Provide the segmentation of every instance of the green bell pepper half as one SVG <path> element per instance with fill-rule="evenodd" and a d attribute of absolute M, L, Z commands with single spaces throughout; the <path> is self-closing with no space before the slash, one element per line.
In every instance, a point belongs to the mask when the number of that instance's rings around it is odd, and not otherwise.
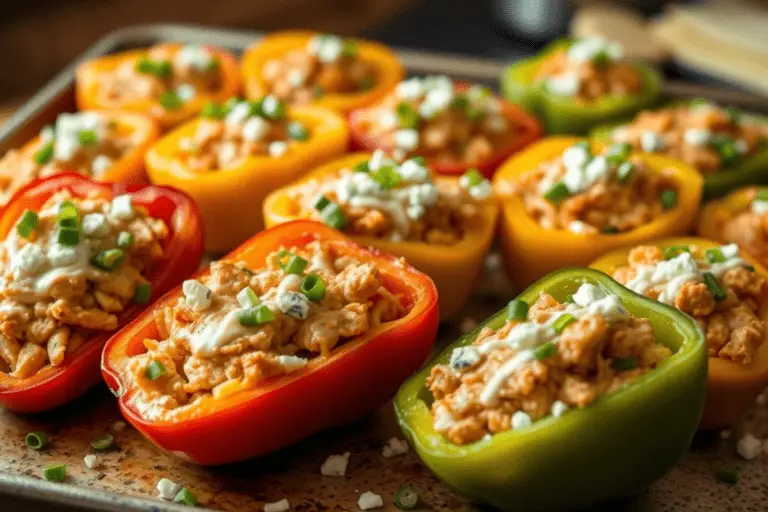
<path fill-rule="evenodd" d="M 703 175 L 704 186 L 702 200 L 708 200 L 722 196 L 742 186 L 768 184 L 768 144 L 764 144 L 757 152 L 744 158 L 733 166 L 713 173 Z M 590 138 L 609 144 L 613 142 L 611 134 L 614 129 L 631 121 L 631 119 L 612 124 L 608 124 L 597 127 L 590 134 Z M 742 117 L 746 120 L 768 126 L 768 118 L 752 114 L 742 114 Z M 680 102 L 672 102 L 660 108 L 668 108 Z"/>
<path fill-rule="evenodd" d="M 569 46 L 573 43 L 561 40 L 550 45 L 539 55 L 518 61 L 506 67 L 500 79 L 501 91 L 506 98 L 528 110 L 540 119 L 549 134 L 585 134 L 597 125 L 611 123 L 625 118 L 653 105 L 657 102 L 661 87 L 661 76 L 652 68 L 644 65 L 634 64 L 635 68 L 642 77 L 644 85 L 643 90 L 637 94 L 623 97 L 609 96 L 590 102 L 577 102 L 573 98 L 554 95 L 546 91 L 543 83 L 535 84 L 534 77 L 543 60 L 552 53 Z"/>
<path fill-rule="evenodd" d="M 541 292 L 547 292 L 562 302 L 583 283 L 590 283 L 620 297 L 625 307 L 635 316 L 647 318 L 655 329 L 657 340 L 673 350 L 673 354 L 652 371 L 642 375 L 622 389 L 599 398 L 587 407 L 568 411 L 559 418 L 549 416 L 524 429 L 506 432 L 463 446 L 452 444 L 434 430 L 430 408 L 433 398 L 424 384 L 434 365 L 448 363 L 453 349 L 473 343 L 483 326 L 499 329 L 506 322 L 506 311 L 502 310 L 476 329 L 454 343 L 402 386 L 395 399 L 395 411 L 402 430 L 422 460 L 432 472 L 460 494 L 476 502 L 489 504 L 507 511 L 575 509 L 607 500 L 626 497 L 642 489 L 666 472 L 688 450 L 702 413 L 707 379 L 707 350 L 704 335 L 692 319 L 675 309 L 633 293 L 599 271 L 581 268 L 559 270 L 543 278 L 527 289 L 518 297 L 533 305 Z"/>

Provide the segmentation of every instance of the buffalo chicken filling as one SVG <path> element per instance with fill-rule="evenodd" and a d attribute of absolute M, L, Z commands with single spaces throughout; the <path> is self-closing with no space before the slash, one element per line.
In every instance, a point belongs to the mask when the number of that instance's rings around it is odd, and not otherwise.
<path fill-rule="evenodd" d="M 99 88 L 106 99 L 114 103 L 123 104 L 144 100 L 157 101 L 161 108 L 170 111 L 179 109 L 188 101 L 199 96 L 205 96 L 215 93 L 221 88 L 223 79 L 218 56 L 210 49 L 204 46 L 186 45 L 177 50 L 174 46 L 159 45 L 149 49 L 135 59 L 128 59 L 110 72 L 101 74 Z"/>
<path fill-rule="evenodd" d="M 768 298 L 768 285 L 765 278 L 754 271 L 739 255 L 739 249 L 736 243 L 702 251 L 694 246 L 673 246 L 662 249 L 652 246 L 639 246 L 630 251 L 628 266 L 617 269 L 612 277 L 633 291 L 673 306 L 693 317 L 705 333 L 710 357 L 717 357 L 743 364 L 751 363 L 759 346 L 763 343 L 766 327 L 761 311 Z"/>
<path fill-rule="evenodd" d="M 603 155 L 592 155 L 588 142 L 580 142 L 567 149 L 562 156 L 524 173 L 512 187 L 513 191 L 523 199 L 528 214 L 545 229 L 567 230 L 576 234 L 617 233 L 630 231 L 646 224 L 676 206 L 677 200 L 676 181 L 668 171 L 652 172 L 641 159 L 632 157 L 631 148 L 625 144 L 618 144 L 608 148 Z"/>
<path fill-rule="evenodd" d="M 376 66 L 362 57 L 354 41 L 327 34 L 322 34 L 311 38 L 306 47 L 290 51 L 280 57 L 268 60 L 261 70 L 262 79 L 266 82 L 269 92 L 281 100 L 293 104 L 307 104 L 326 94 L 351 94 L 367 91 L 374 87 L 378 79 Z"/>
<path fill-rule="evenodd" d="M 305 247 L 273 252 L 267 258 L 265 268 L 251 269 L 240 263 L 222 261 L 211 263 L 209 275 L 199 280 L 188 280 L 183 285 L 183 297 L 160 311 L 156 317 L 159 339 L 144 340 L 147 352 L 131 358 L 127 365 L 129 386 L 137 391 L 130 400 L 145 419 L 152 420 L 189 417 L 201 412 L 194 406 L 206 398 L 220 398 L 258 385 L 267 379 L 300 370 L 314 358 L 327 356 L 338 346 L 404 314 L 404 307 L 399 298 L 386 289 L 375 266 L 340 253 L 330 244 L 314 242 Z"/>
<path fill-rule="evenodd" d="M 164 221 L 149 216 L 141 207 L 133 205 L 130 196 L 118 196 L 111 200 L 96 194 L 84 199 L 72 197 L 66 191 L 52 196 L 38 213 L 26 210 L 0 248 L 0 355 L 3 372 L 19 378 L 31 377 L 46 366 L 60 366 L 68 356 L 92 336 L 118 329 L 120 313 L 132 303 L 147 303 L 151 292 L 150 285 L 141 274 L 154 262 L 163 256 L 162 240 L 169 234 Z"/>
<path fill-rule="evenodd" d="M 630 63 L 623 59 L 623 49 L 618 43 L 605 41 L 599 38 L 589 38 L 574 42 L 569 48 L 556 51 L 544 59 L 539 68 L 534 79 L 539 84 L 549 93 L 556 96 L 571 97 L 584 102 L 590 102 L 609 96 L 626 96 L 640 93 L 644 86 L 642 77 Z"/>
<path fill-rule="evenodd" d="M 634 317 L 624 308 L 619 297 L 590 284 L 583 284 L 572 297 L 573 302 L 561 303 L 545 292 L 530 306 L 519 298 L 509 305 L 507 322 L 497 330 L 486 327 L 481 330 L 473 344 L 457 348 L 452 352 L 449 363 L 435 366 L 426 383 L 435 398 L 431 408 L 434 429 L 452 443 L 461 445 L 480 440 L 489 435 L 529 427 L 533 422 L 551 415 L 558 417 L 575 407 L 585 407 L 603 395 L 616 391 L 655 367 L 672 353 L 669 348 L 656 342 L 654 328 L 646 319 Z"/>
<path fill-rule="evenodd" d="M 484 202 L 488 200 L 492 192 L 490 182 L 474 170 L 469 172 L 456 183 L 447 181 L 434 181 L 422 158 L 417 157 L 398 164 L 377 150 L 368 161 L 363 161 L 352 169 L 344 169 L 337 175 L 310 181 L 292 191 L 293 198 L 300 206 L 301 212 L 353 235 L 376 237 L 396 241 L 420 241 L 433 244 L 452 245 L 460 241 L 468 227 L 478 220 Z"/>
<path fill-rule="evenodd" d="M 768 189 L 760 189 L 752 188 L 747 193 L 748 204 L 738 209 L 723 208 L 717 209 L 714 216 L 714 221 L 720 240 L 735 243 L 758 260 L 764 265 L 768 265 Z"/>
<path fill-rule="evenodd" d="M 210 102 L 203 110 L 201 119 L 193 135 L 179 139 L 178 156 L 184 163 L 185 167 L 195 172 L 207 172 L 230 168 L 238 165 L 248 157 L 257 156 L 280 158 L 300 142 L 307 141 L 310 137 L 310 130 L 301 122 L 288 120 L 285 105 L 273 96 L 268 96 L 258 101 L 239 101 L 234 99 L 221 106 Z"/>
<path fill-rule="evenodd" d="M 108 114 L 95 112 L 84 112 L 76 114 L 64 113 L 58 116 L 54 126 L 47 126 L 41 130 L 39 138 L 34 144 L 21 150 L 10 150 L 0 161 L 0 203 L 5 203 L 15 191 L 30 181 L 66 171 L 75 171 L 88 176 L 100 177 L 110 170 L 115 163 L 142 142 L 143 134 L 126 130 Z"/>
<path fill-rule="evenodd" d="M 663 153 L 680 160 L 694 167 L 704 174 L 709 174 L 732 167 L 764 147 L 768 136 L 768 129 L 743 117 L 738 110 L 731 108 L 720 108 L 708 102 L 695 102 L 689 105 L 682 105 L 655 111 L 646 111 L 639 114 L 631 123 L 616 128 L 610 133 L 613 141 L 630 143 L 635 148 L 642 151 Z"/>
<path fill-rule="evenodd" d="M 390 148 L 398 162 L 412 155 L 420 155 L 439 162 L 457 162 L 473 164 L 486 160 L 508 145 L 519 134 L 519 129 L 503 112 L 502 103 L 486 87 L 474 86 L 464 89 L 457 88 L 453 81 L 445 76 L 432 76 L 424 78 L 413 77 L 398 84 L 393 92 L 378 104 L 360 111 L 360 127 L 365 135 L 375 141 L 377 146 Z"/>

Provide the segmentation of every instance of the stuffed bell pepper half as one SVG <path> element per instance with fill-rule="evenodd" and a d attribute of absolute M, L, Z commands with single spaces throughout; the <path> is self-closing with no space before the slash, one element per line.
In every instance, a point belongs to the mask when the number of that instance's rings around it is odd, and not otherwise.
<path fill-rule="evenodd" d="M 433 175 L 422 157 L 413 157 L 399 164 L 379 150 L 374 153 L 359 153 L 346 156 L 318 168 L 297 182 L 270 195 L 264 203 L 264 217 L 268 227 L 300 218 L 317 220 L 342 231 L 358 243 L 369 245 L 402 257 L 434 280 L 440 295 L 440 317 L 444 321 L 455 315 L 469 297 L 493 238 L 499 209 L 492 196 L 492 185 L 475 169 L 461 177 Z"/>
<path fill-rule="evenodd" d="M 452 345 L 401 387 L 395 400 L 396 416 L 407 438 L 426 465 L 458 493 L 506 511 L 574 510 L 636 493 L 667 471 L 688 449 L 701 416 L 705 390 L 707 359 L 704 337 L 692 319 L 674 309 L 631 292 L 603 274 L 594 270 L 575 268 L 558 271 L 536 282 L 501 311 Z"/>
<path fill-rule="evenodd" d="M 753 404 L 756 398 L 768 385 L 768 271 L 733 243 L 725 245 L 701 238 L 670 238 L 611 252 L 593 262 L 592 267 L 607 273 L 631 290 L 676 308 L 692 317 L 705 334 L 709 360 L 707 399 L 701 426 L 708 429 L 721 428 L 734 424 Z"/>
<path fill-rule="evenodd" d="M 215 47 L 189 44 L 163 43 L 150 48 L 128 51 L 98 58 L 81 64 L 76 71 L 76 96 L 78 109 L 118 109 L 131 111 L 153 117 L 165 131 L 197 115 L 206 103 L 213 101 L 221 102 L 240 93 L 240 76 L 235 57 L 227 51 Z"/>
<path fill-rule="evenodd" d="M 316 222 L 297 221 L 264 231 L 178 287 L 109 341 L 104 352 L 102 370 L 108 385 L 119 398 L 120 409 L 131 424 L 158 447 L 201 465 L 221 464 L 257 456 L 279 449 L 319 430 L 353 421 L 380 406 L 394 395 L 401 382 L 422 365 L 431 352 L 438 323 L 437 293 L 431 280 L 401 259 L 352 243 L 339 232 Z"/>
<path fill-rule="evenodd" d="M 624 124 L 600 127 L 593 131 L 593 137 L 606 143 L 630 143 L 635 148 L 646 152 L 663 154 L 680 160 L 697 169 L 704 177 L 704 199 L 719 197 L 740 186 L 768 183 L 768 119 L 745 113 L 733 107 L 721 107 L 709 101 L 697 99 L 687 103 L 675 103 L 658 110 L 643 111 L 632 120 Z"/>
<path fill-rule="evenodd" d="M 0 273 L 0 405 L 20 412 L 39 412 L 59 406 L 78 396 L 99 380 L 99 361 L 104 342 L 155 299 L 193 273 L 198 267 L 203 251 L 201 220 L 192 201 L 183 193 L 163 187 L 99 183 L 72 172 L 40 180 L 19 190 L 3 210 L 0 219 Z"/>
<path fill-rule="evenodd" d="M 344 118 L 332 110 L 318 106 L 288 107 L 272 95 L 255 101 L 229 100 L 223 104 L 210 103 L 205 107 L 200 118 L 185 124 L 163 137 L 146 155 L 147 173 L 153 183 L 172 186 L 184 191 L 194 198 L 200 208 L 206 228 L 206 249 L 218 253 L 226 252 L 264 228 L 261 205 L 268 194 L 298 178 L 311 168 L 344 153 L 348 144 L 348 129 Z"/>
<path fill-rule="evenodd" d="M 159 138 L 159 129 L 154 120 L 143 115 L 124 111 L 85 111 L 77 113 L 62 113 L 57 116 L 53 124 L 45 126 L 37 136 L 19 148 L 10 150 L 0 160 L 0 204 L 5 204 L 16 191 L 32 181 L 68 171 L 74 171 L 99 181 L 130 183 L 146 183 L 143 156 L 149 148 Z"/>
<path fill-rule="evenodd" d="M 398 162 L 417 155 L 426 158 L 429 166 L 440 174 L 461 175 L 472 167 L 490 178 L 503 160 L 541 136 L 541 128 L 536 118 L 524 112 L 516 106 L 495 96 L 488 88 L 463 82 L 455 82 L 446 76 L 429 76 L 424 78 L 414 77 L 401 82 L 380 101 L 370 106 L 353 111 L 349 117 L 353 148 L 372 151 L 380 148 L 390 153 Z"/>
<path fill-rule="evenodd" d="M 537 56 L 519 61 L 506 68 L 501 77 L 501 88 L 504 96 L 539 116 L 548 133 L 586 134 L 589 130 L 599 125 L 622 120 L 653 104 L 657 101 L 661 85 L 661 76 L 648 66 L 630 62 L 624 57 L 621 45 L 598 38 L 588 38 L 574 41 L 560 41 L 553 44 Z"/>
<path fill-rule="evenodd" d="M 574 138 L 560 136 L 548 138 L 533 145 L 505 163 L 494 178 L 494 188 L 502 204 L 500 243 L 504 254 L 504 262 L 513 283 L 522 288 L 550 272 L 568 265 L 585 265 L 611 249 L 640 243 L 649 239 L 686 233 L 694 221 L 701 196 L 702 182 L 700 174 L 688 165 L 668 157 L 634 152 L 630 144 L 623 143 L 608 147 Z"/>

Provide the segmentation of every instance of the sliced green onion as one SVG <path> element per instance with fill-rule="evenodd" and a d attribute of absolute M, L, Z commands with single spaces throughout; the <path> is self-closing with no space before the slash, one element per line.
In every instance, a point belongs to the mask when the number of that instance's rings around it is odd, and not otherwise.
<path fill-rule="evenodd" d="M 207 102 L 203 107 L 200 112 L 201 117 L 212 119 L 222 119 L 226 116 L 227 112 L 227 108 L 218 104 L 214 102 Z"/>
<path fill-rule="evenodd" d="M 95 146 L 98 142 L 98 136 L 94 130 L 83 130 L 78 133 L 78 139 L 80 146 L 84 147 Z"/>
<path fill-rule="evenodd" d="M 224 110 L 225 114 L 227 114 L 233 110 L 235 106 L 236 106 L 242 101 L 237 97 L 234 96 L 227 99 L 222 106 L 223 110 Z"/>
<path fill-rule="evenodd" d="M 172 72 L 172 66 L 170 62 L 165 60 L 153 60 L 146 57 L 143 57 L 137 60 L 135 68 L 138 73 L 152 75 L 162 79 L 169 77 Z"/>
<path fill-rule="evenodd" d="M 321 211 L 331 204 L 332 202 L 331 200 L 326 197 L 326 196 L 321 194 L 321 195 L 317 197 L 313 205 L 313 206 L 317 211 Z"/>
<path fill-rule="evenodd" d="M 312 88 L 313 97 L 318 98 L 319 98 L 325 95 L 325 91 L 324 90 L 321 86 L 317 85 Z"/>
<path fill-rule="evenodd" d="M 112 271 L 120 267 L 124 261 L 125 255 L 121 249 L 109 249 L 105 250 L 102 250 L 91 258 L 91 264 L 103 270 Z"/>
<path fill-rule="evenodd" d="M 617 178 L 619 182 L 623 184 L 629 182 L 635 173 L 636 167 L 634 163 L 630 161 L 624 161 L 617 167 L 616 172 Z"/>
<path fill-rule="evenodd" d="M 286 116 L 286 107 L 285 103 L 275 99 L 275 108 L 269 113 L 266 112 L 264 108 L 264 103 L 267 98 L 265 98 L 258 102 L 258 106 L 260 111 L 260 115 L 268 119 L 275 121 L 284 119 Z"/>
<path fill-rule="evenodd" d="M 309 274 L 302 279 L 300 286 L 301 292 L 311 301 L 316 302 L 320 301 L 324 298 L 326 291 L 326 284 L 320 276 L 316 274 Z"/>
<path fill-rule="evenodd" d="M 751 272 L 755 272 L 756 270 L 754 266 L 752 265 L 746 264 L 748 265 L 744 265 L 744 268 Z"/>
<path fill-rule="evenodd" d="M 410 486 L 403 486 L 395 494 L 394 503 L 397 508 L 401 510 L 412 510 L 416 508 L 420 499 L 418 492 Z"/>
<path fill-rule="evenodd" d="M 80 237 L 80 232 L 78 228 L 60 227 L 57 234 L 57 240 L 58 244 L 66 246 L 75 246 L 79 243 Z"/>
<path fill-rule="evenodd" d="M 352 171 L 355 172 L 361 172 L 366 173 L 370 172 L 369 162 L 367 161 L 363 161 L 353 166 Z"/>
<path fill-rule="evenodd" d="M 91 447 L 95 450 L 100 451 L 106 451 L 110 449 L 114 446 L 114 436 L 107 433 L 99 435 L 92 439 L 91 443 Z"/>
<path fill-rule="evenodd" d="M 464 94 L 457 94 L 452 101 L 451 106 L 463 112 L 467 109 L 470 103 L 469 98 Z"/>
<path fill-rule="evenodd" d="M 271 310 L 265 304 L 261 304 L 255 307 L 243 309 L 237 312 L 237 318 L 240 324 L 244 326 L 255 326 L 272 321 L 275 317 Z"/>
<path fill-rule="evenodd" d="M 375 80 L 371 77 L 365 77 L 360 81 L 359 88 L 362 91 L 367 91 L 372 89 L 375 85 Z"/>
<path fill-rule="evenodd" d="M 554 321 L 553 326 L 554 329 L 558 334 L 563 332 L 567 326 L 576 321 L 575 317 L 567 313 L 560 316 Z"/>
<path fill-rule="evenodd" d="M 619 233 L 619 228 L 615 226 L 609 225 L 608 225 L 601 228 L 601 233 L 606 234 L 615 234 Z"/>
<path fill-rule="evenodd" d="M 43 478 L 47 481 L 58 482 L 65 480 L 67 473 L 67 468 L 66 464 L 56 463 L 42 468 L 42 474 Z"/>
<path fill-rule="evenodd" d="M 302 274 L 308 263 L 308 261 L 286 250 L 281 250 L 277 256 L 277 261 L 280 268 L 287 274 Z"/>
<path fill-rule="evenodd" d="M 49 444 L 49 440 L 45 433 L 37 431 L 28 433 L 25 437 L 25 442 L 28 447 L 34 450 L 41 450 Z"/>
<path fill-rule="evenodd" d="M 378 170 L 370 172 L 370 177 L 380 185 L 383 189 L 388 190 L 395 188 L 401 183 L 402 179 L 398 172 L 395 170 L 394 166 L 388 165 L 380 167 Z"/>
<path fill-rule="evenodd" d="M 722 160 L 723 166 L 727 167 L 733 165 L 739 158 L 739 153 L 733 138 L 726 136 L 720 136 L 713 138 L 711 143 L 712 147 L 716 150 Z"/>
<path fill-rule="evenodd" d="M 37 165 L 44 165 L 48 163 L 53 159 L 54 153 L 54 145 L 53 141 L 49 141 L 40 147 L 34 154 L 33 159 Z"/>
<path fill-rule="evenodd" d="M 421 156 L 414 156 L 409 159 L 418 165 L 422 167 L 426 167 L 427 163 L 425 157 Z"/>
<path fill-rule="evenodd" d="M 146 376 L 149 380 L 153 381 L 167 374 L 167 370 L 165 366 L 159 361 L 153 360 L 147 367 L 145 371 Z"/>
<path fill-rule="evenodd" d="M 347 224 L 346 216 L 340 206 L 334 203 L 332 203 L 321 211 L 321 216 L 325 224 L 326 224 L 337 230 L 342 230 Z"/>
<path fill-rule="evenodd" d="M 611 64 L 612 60 L 609 54 L 605 50 L 601 50 L 596 53 L 592 58 L 592 62 L 595 67 L 602 69 L 607 67 Z"/>
<path fill-rule="evenodd" d="M 470 168 L 463 176 L 466 180 L 469 187 L 474 187 L 478 185 L 483 182 L 484 176 L 475 168 Z"/>
<path fill-rule="evenodd" d="M 742 116 L 742 112 L 738 109 L 734 107 L 725 107 L 724 110 L 729 120 L 733 125 L 737 125 L 740 123 Z"/>
<path fill-rule="evenodd" d="M 713 248 L 705 250 L 705 256 L 706 260 L 710 263 L 722 263 L 728 260 L 727 259 L 719 248 Z"/>
<path fill-rule="evenodd" d="M 554 204 L 557 204 L 561 202 L 571 196 L 571 194 L 567 186 L 562 182 L 558 182 L 551 187 L 544 195 L 543 197 L 550 202 Z"/>
<path fill-rule="evenodd" d="M 57 222 L 59 226 L 73 228 L 78 226 L 80 217 L 78 208 L 72 201 L 65 201 L 60 204 L 57 215 Z"/>
<path fill-rule="evenodd" d="M 614 144 L 609 147 L 606 153 L 606 157 L 610 163 L 614 158 L 614 160 L 619 159 L 622 161 L 627 159 L 631 155 L 633 148 L 631 144 L 624 142 Z"/>
<path fill-rule="evenodd" d="M 134 301 L 138 304 L 148 304 L 151 294 L 151 283 L 138 283 L 136 286 L 134 296 Z"/>
<path fill-rule="evenodd" d="M 124 249 L 129 249 L 133 245 L 134 239 L 132 232 L 123 231 L 118 234 L 117 240 L 117 244 L 119 248 Z"/>
<path fill-rule="evenodd" d="M 617 359 L 612 362 L 612 367 L 618 372 L 628 371 L 636 369 L 638 366 L 638 361 L 636 357 L 632 356 L 633 357 L 623 358 Z"/>
<path fill-rule="evenodd" d="M 159 104 L 166 110 L 176 110 L 180 108 L 184 105 L 184 101 L 173 91 L 167 91 L 162 93 L 158 99 Z"/>
<path fill-rule="evenodd" d="M 715 276 L 710 272 L 705 272 L 703 275 L 703 280 L 708 289 L 713 296 L 716 301 L 721 301 L 727 299 L 727 293 L 720 284 Z"/>
<path fill-rule="evenodd" d="M 485 115 L 485 111 L 483 108 L 474 106 L 470 104 L 464 111 L 465 116 L 471 121 L 478 121 L 482 119 Z"/>
<path fill-rule="evenodd" d="M 192 492 L 185 487 L 180 490 L 174 498 L 172 502 L 182 504 L 188 506 L 198 506 L 199 502 Z"/>
<path fill-rule="evenodd" d="M 357 44 L 353 41 L 349 39 L 345 39 L 342 45 L 341 56 L 349 58 L 350 57 L 354 57 L 357 53 Z"/>
<path fill-rule="evenodd" d="M 290 138 L 294 140 L 301 141 L 305 141 L 309 139 L 309 132 L 303 124 L 299 122 L 292 122 L 287 124 L 287 133 Z"/>
<path fill-rule="evenodd" d="M 768 189 L 759 189 L 757 192 L 755 199 L 759 200 L 760 201 L 768 201 Z"/>
<path fill-rule="evenodd" d="M 418 112 L 408 102 L 400 102 L 396 107 L 396 112 L 399 122 L 399 127 L 407 129 L 417 129 L 420 121 Z"/>
<path fill-rule="evenodd" d="M 250 286 L 246 286 L 237 294 L 237 298 L 240 305 L 245 308 L 253 308 L 259 305 L 260 301 L 257 295 L 254 291 Z"/>
<path fill-rule="evenodd" d="M 553 342 L 547 342 L 537 347 L 534 351 L 534 357 L 538 360 L 543 360 L 548 358 L 552 356 L 557 352 L 557 348 Z"/>
<path fill-rule="evenodd" d="M 660 194 L 660 201 L 663 208 L 667 210 L 674 208 L 677 204 L 677 192 L 673 189 L 663 189 Z"/>
<path fill-rule="evenodd" d="M 528 303 L 521 299 L 514 299 L 508 304 L 507 309 L 507 320 L 521 321 L 522 322 L 527 321 L 528 317 L 529 306 Z"/>
<path fill-rule="evenodd" d="M 16 229 L 19 236 L 23 238 L 28 238 L 37 226 L 39 223 L 39 216 L 34 212 L 30 210 L 25 210 L 16 225 Z"/>
<path fill-rule="evenodd" d="M 573 294 L 569 294 L 564 298 L 563 302 L 566 303 L 575 303 L 573 296 Z"/>
<path fill-rule="evenodd" d="M 672 246 L 666 247 L 663 250 L 664 259 L 667 260 L 673 259 L 683 253 L 690 253 L 690 248 L 685 245 L 676 245 Z"/>
<path fill-rule="evenodd" d="M 716 476 L 717 480 L 725 483 L 734 484 L 738 483 L 738 469 L 728 466 L 721 466 L 716 469 Z"/>

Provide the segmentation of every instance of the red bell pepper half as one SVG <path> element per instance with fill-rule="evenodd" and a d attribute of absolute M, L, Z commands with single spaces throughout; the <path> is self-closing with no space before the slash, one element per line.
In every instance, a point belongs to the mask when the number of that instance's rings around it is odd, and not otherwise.
<path fill-rule="evenodd" d="M 353 243 L 337 231 L 314 221 L 294 221 L 274 227 L 255 236 L 226 256 L 224 260 L 245 262 L 251 268 L 263 267 L 268 254 L 282 247 L 302 247 L 315 240 L 328 241 L 340 252 L 374 264 L 381 274 L 386 287 L 401 296 L 409 311 L 404 317 L 375 328 L 363 336 L 349 341 L 335 348 L 328 357 L 314 359 L 302 369 L 286 375 L 270 379 L 254 389 L 234 393 L 218 399 L 195 417 L 172 421 L 155 422 L 144 420 L 130 403 L 133 390 L 125 387 L 122 374 L 129 357 L 144 352 L 143 339 L 158 337 L 153 312 L 178 300 L 182 293 L 179 288 L 164 297 L 108 342 L 103 355 L 102 372 L 107 384 L 119 398 L 119 405 L 124 416 L 132 425 L 157 446 L 187 460 L 203 465 L 216 465 L 254 457 L 279 449 L 322 429 L 351 422 L 374 410 L 393 397 L 400 384 L 425 362 L 431 351 L 438 326 L 438 309 L 436 288 L 429 278 L 396 257 Z M 206 268 L 199 275 L 209 273 Z"/>
<path fill-rule="evenodd" d="M 58 191 L 67 189 L 76 197 L 85 197 L 94 190 L 114 195 L 131 194 L 133 204 L 145 207 L 151 216 L 162 219 L 169 228 L 169 235 L 163 242 L 164 254 L 162 259 L 151 266 L 143 276 L 152 284 L 152 299 L 157 298 L 198 269 L 204 248 L 202 220 L 193 201 L 184 193 L 168 187 L 97 182 L 76 173 L 63 173 L 31 183 L 17 192 L 0 213 L 0 239 L 4 239 L 15 226 L 25 209 L 39 211 L 47 200 Z M 100 380 L 99 364 L 102 348 L 113 332 L 97 333 L 64 360 L 63 364 L 44 368 L 32 377 L 20 379 L 0 373 L 0 405 L 17 412 L 40 412 L 60 406 L 79 396 Z M 131 304 L 121 313 L 119 326 L 123 326 L 138 315 L 147 305 Z"/>
<path fill-rule="evenodd" d="M 500 164 L 512 155 L 542 137 L 543 130 L 538 120 L 513 103 L 497 97 L 501 107 L 501 113 L 508 119 L 510 126 L 516 126 L 517 130 L 509 136 L 509 141 L 494 154 L 488 158 L 479 162 L 469 163 L 427 159 L 428 166 L 437 173 L 443 175 L 461 175 L 473 168 L 477 168 L 486 178 L 491 178 Z M 379 149 L 390 151 L 395 148 L 384 146 L 378 138 L 364 133 L 362 120 L 365 109 L 375 108 L 379 105 L 352 110 L 349 115 L 349 121 L 352 150 L 362 150 L 373 151 Z M 455 81 L 456 90 L 460 92 L 468 90 L 472 84 L 462 81 Z"/>

